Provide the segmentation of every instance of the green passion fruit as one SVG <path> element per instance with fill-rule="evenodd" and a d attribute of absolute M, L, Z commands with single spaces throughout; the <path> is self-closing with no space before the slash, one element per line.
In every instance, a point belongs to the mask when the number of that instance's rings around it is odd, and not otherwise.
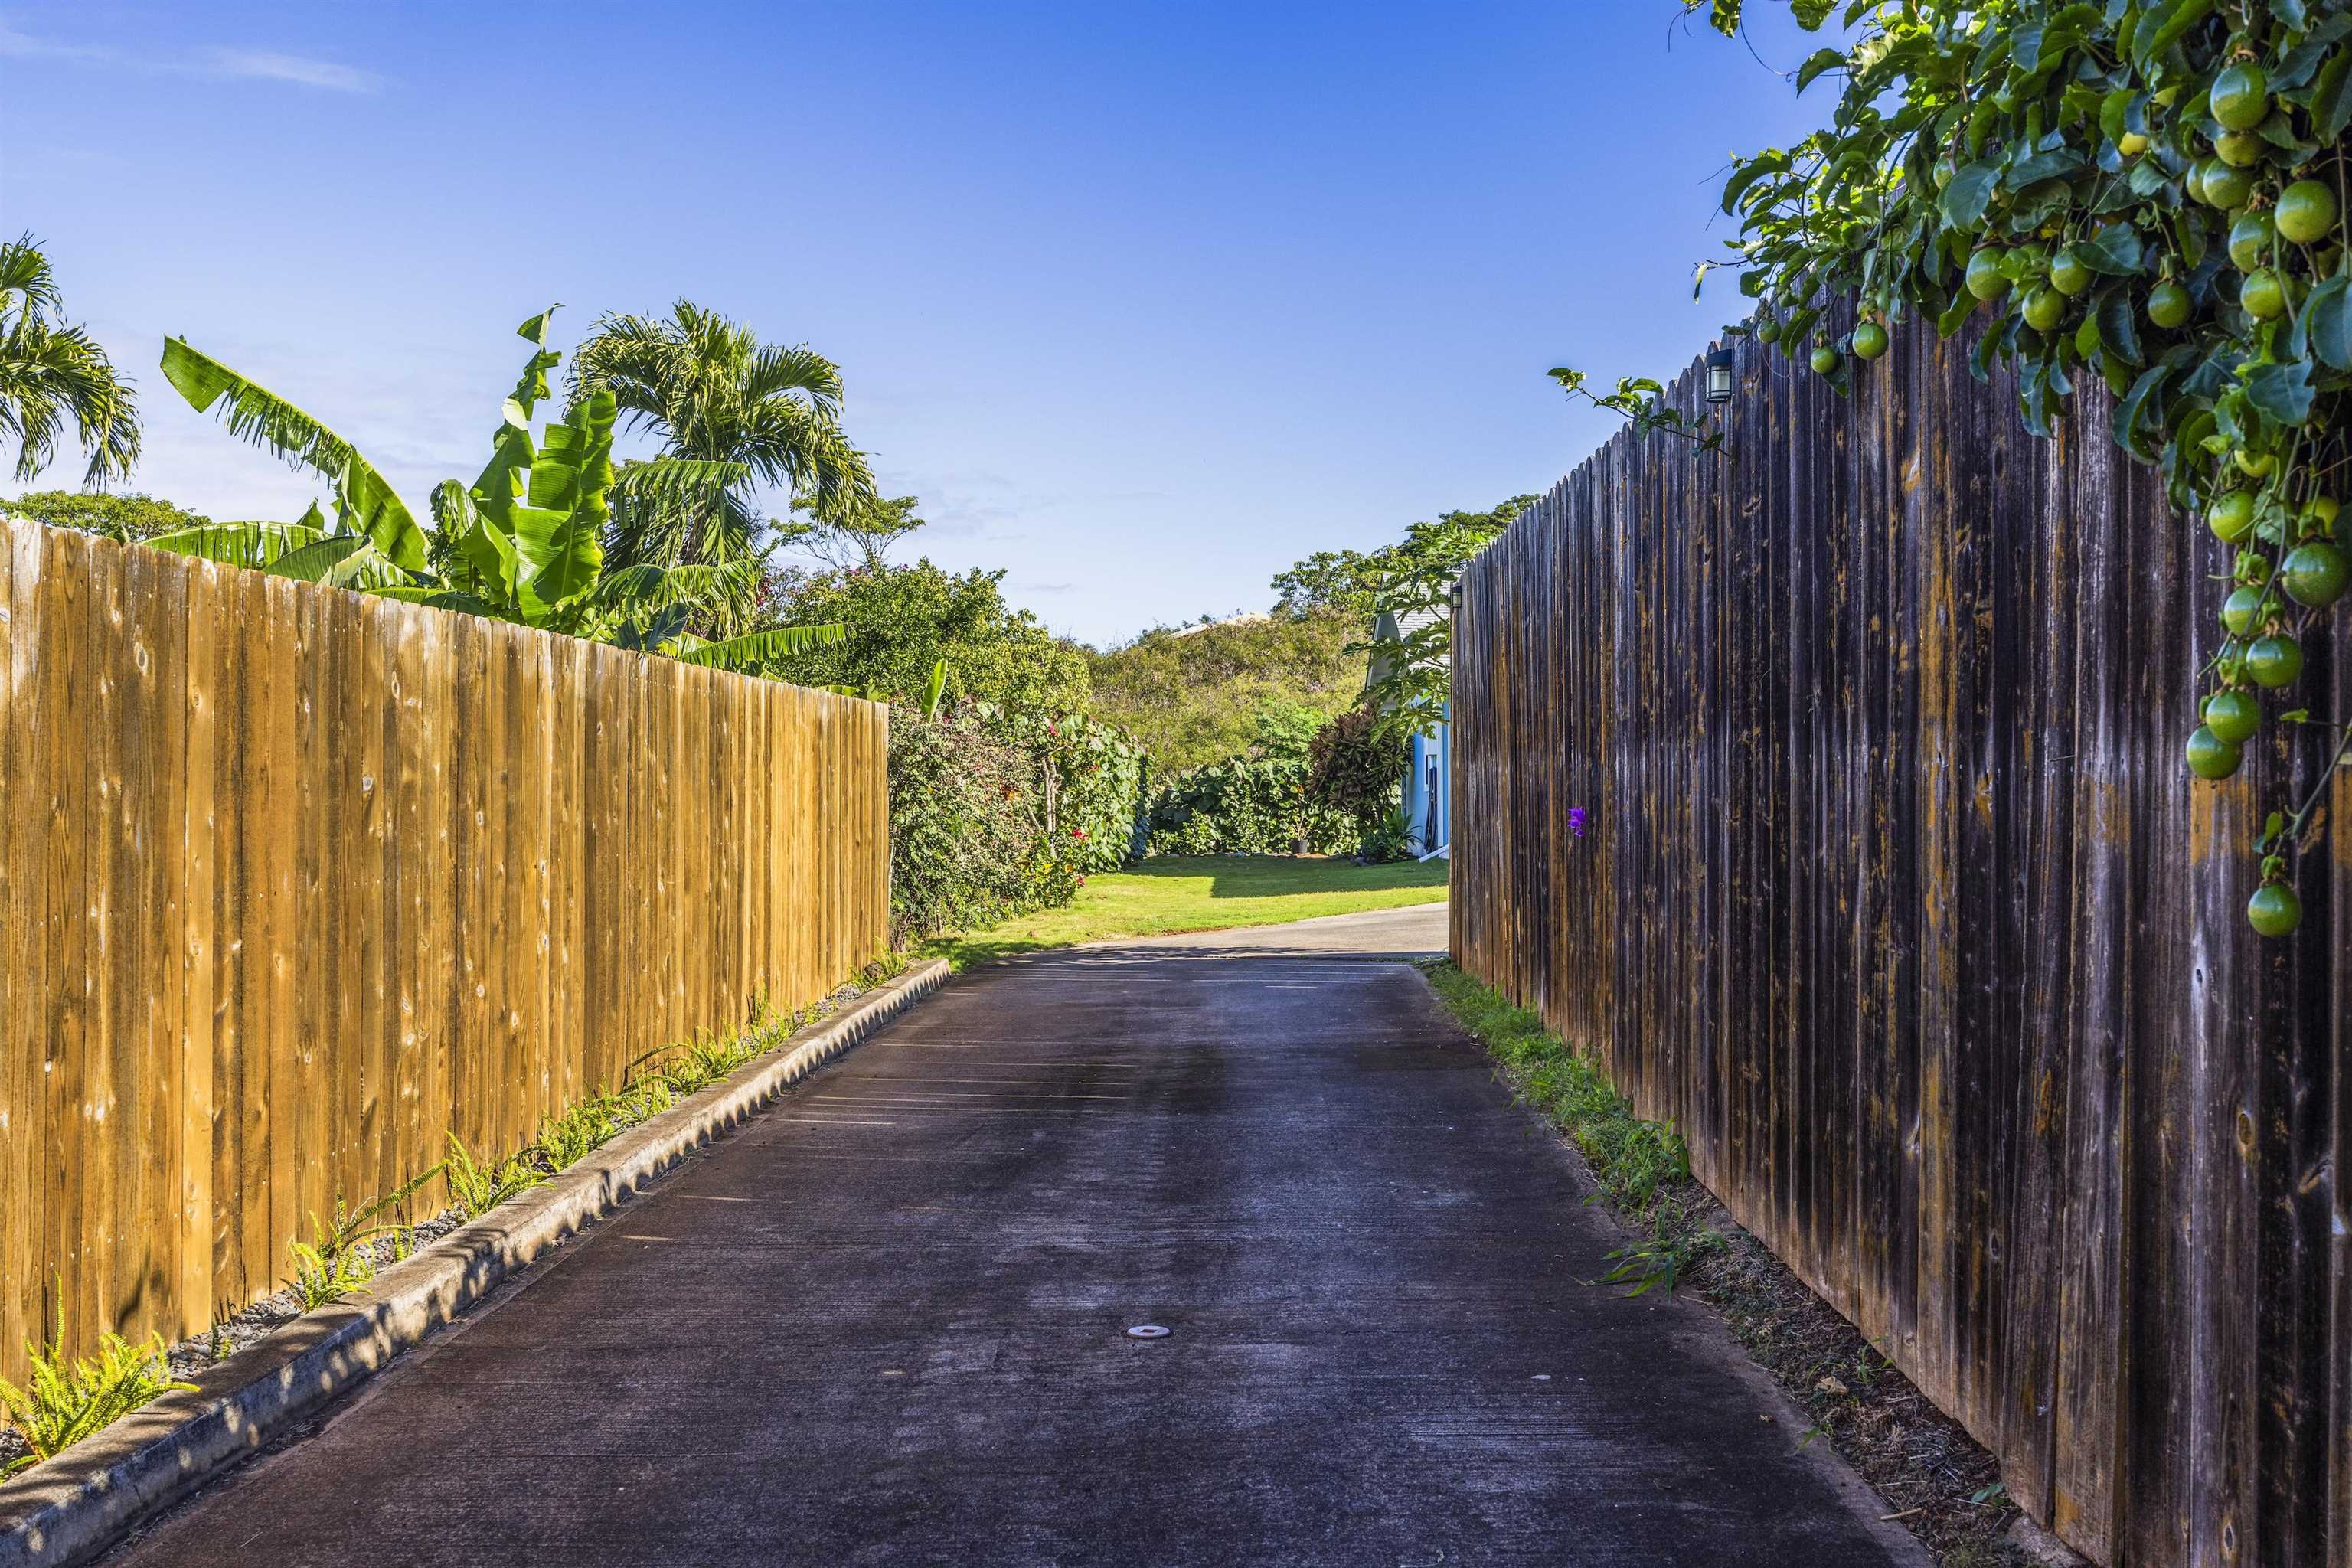
<path fill-rule="evenodd" d="M 2249 315 L 2259 321 L 2270 321 L 2281 316 L 2286 309 L 2286 295 L 2283 281 L 2276 273 L 2267 268 L 2260 268 L 2248 274 L 2241 289 L 2240 305 Z"/>
<path fill-rule="evenodd" d="M 2243 207 L 2252 194 L 2252 180 L 2251 175 L 2217 156 L 2199 163 L 2199 187 L 2207 205 L 2224 211 L 2234 211 Z"/>
<path fill-rule="evenodd" d="M 2332 529 L 2339 514 L 2338 503 L 2334 498 L 2320 494 L 2306 501 L 2300 510 L 2299 516 L 2305 527 L 2326 531 Z"/>
<path fill-rule="evenodd" d="M 1755 334 L 1759 343 L 1769 346 L 1777 342 L 1780 335 L 1780 323 L 1777 319 L 1768 317 L 1756 328 Z"/>
<path fill-rule="evenodd" d="M 2211 695 L 2205 703 L 2203 712 L 2204 728 L 2224 742 L 2236 747 L 2252 737 L 2260 730 L 2263 715 L 2259 702 L 2249 693 L 2236 689 L 2226 689 Z"/>
<path fill-rule="evenodd" d="M 1842 356 L 1836 349 L 1827 345 L 1821 345 L 1812 350 L 1810 361 L 1811 366 L 1817 374 L 1827 375 L 1834 374 L 1842 364 Z"/>
<path fill-rule="evenodd" d="M 2066 297 L 2078 296 L 2089 288 L 2095 276 L 2071 247 L 2058 252 L 2049 268 L 2050 285 Z"/>
<path fill-rule="evenodd" d="M 2209 526 L 2216 536 L 2226 542 L 2233 542 L 2245 534 L 2254 525 L 2255 500 L 2252 491 L 2234 490 L 2217 498 L 2209 510 L 2207 516 Z"/>
<path fill-rule="evenodd" d="M 2316 608 L 2333 605 L 2352 584 L 2352 558 L 2332 542 L 2313 539 L 2296 546 L 2281 563 L 2281 579 L 2286 594 L 2299 604 Z"/>
<path fill-rule="evenodd" d="M 2006 293 L 2011 287 L 2011 281 L 2002 269 L 2004 253 L 1999 247 L 1990 247 L 1973 252 L 1966 269 L 1965 281 L 1969 292 L 1979 300 L 1992 300 Z"/>
<path fill-rule="evenodd" d="M 2277 234 L 2298 245 L 2311 245 L 2326 237 L 2335 228 L 2338 209 L 2336 198 L 2327 186 L 2315 180 L 2302 180 L 2290 184 L 2281 195 L 2273 213 Z"/>
<path fill-rule="evenodd" d="M 2250 131 L 2229 131 L 2215 142 L 2216 153 L 2223 163 L 2242 171 L 2261 161 L 2264 154 L 2265 144 L 2261 135 Z"/>
<path fill-rule="evenodd" d="M 2265 478 L 2276 468 L 2276 458 L 2274 455 L 2256 452 L 2249 448 L 2240 447 L 2233 454 L 2232 459 L 2239 471 L 2250 479 Z"/>
<path fill-rule="evenodd" d="M 2150 292 L 2147 308 L 2149 319 L 2158 326 L 2168 329 L 2178 328 L 2189 321 L 2193 311 L 2193 303 L 2188 291 L 2177 283 L 2168 280 L 2158 283 Z"/>
<path fill-rule="evenodd" d="M 2225 630 L 2233 636 L 2243 637 L 2252 630 L 2262 617 L 2264 595 L 2261 591 L 2250 586 L 2242 586 L 2233 590 L 2225 600 L 2221 617 Z"/>
<path fill-rule="evenodd" d="M 2222 739 L 2209 726 L 2200 725 L 2189 737 L 2185 749 L 2186 761 L 2190 772 L 2199 778 L 2214 781 L 2225 779 L 2235 773 L 2242 764 L 2242 751 L 2239 745 Z"/>
<path fill-rule="evenodd" d="M 2248 647 L 2243 662 L 2246 674 L 2266 689 L 2279 689 L 2291 683 L 2300 675 L 2304 663 L 2304 654 L 2299 643 L 2291 638 L 2272 635 L 2257 638 Z"/>
<path fill-rule="evenodd" d="M 2250 272 L 2263 266 L 2272 249 L 2275 233 L 2273 217 L 2268 211 L 2244 212 L 2232 222 L 2228 237 L 2228 252 L 2233 264 L 2242 272 Z"/>
<path fill-rule="evenodd" d="M 2216 76 L 2210 90 L 2210 107 L 2215 120 L 2228 132 L 2242 132 L 2253 131 L 2269 116 L 2270 104 L 2266 77 L 2260 67 L 2252 63 L 2236 63 L 2226 68 Z"/>
<path fill-rule="evenodd" d="M 2046 332 L 2055 328 L 2063 318 L 2067 306 L 2067 298 L 2053 288 L 2045 286 L 2035 289 L 2026 297 L 2021 314 L 2028 325 L 2037 331 Z"/>
<path fill-rule="evenodd" d="M 2293 888 L 2284 882 L 2270 882 L 2259 887 L 2248 901 L 2247 911 L 2249 921 L 2259 934 L 2267 938 L 2283 938 L 2292 934 L 2299 925 L 2302 915 L 2300 901 Z"/>
<path fill-rule="evenodd" d="M 1874 321 L 1863 321 L 1855 327 L 1852 339 L 1852 348 L 1856 356 L 1866 361 L 1876 361 L 1886 353 L 1890 345 L 1889 336 L 1884 326 Z"/>

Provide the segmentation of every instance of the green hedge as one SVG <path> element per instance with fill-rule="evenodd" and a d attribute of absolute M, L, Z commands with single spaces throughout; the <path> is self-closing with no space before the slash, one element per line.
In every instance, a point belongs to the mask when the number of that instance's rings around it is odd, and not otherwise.
<path fill-rule="evenodd" d="M 892 713 L 889 767 L 894 939 L 902 946 L 948 931 L 972 930 L 1028 910 L 1067 903 L 1089 872 L 1117 868 L 1133 851 L 1147 763 L 1124 732 L 1089 718 L 1018 713 L 989 704 L 971 704 L 933 719 L 903 706 Z"/>
<path fill-rule="evenodd" d="M 1146 820 L 1150 853 L 1161 855 L 1339 853 L 1354 851 L 1360 833 L 1349 814 L 1316 805 L 1307 795 L 1309 764 L 1302 755 L 1234 759 L 1174 774 L 1153 796 Z"/>

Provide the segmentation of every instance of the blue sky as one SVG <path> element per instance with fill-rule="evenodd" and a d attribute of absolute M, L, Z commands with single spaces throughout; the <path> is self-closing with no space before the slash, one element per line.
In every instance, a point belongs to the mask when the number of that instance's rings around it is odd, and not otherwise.
<path fill-rule="evenodd" d="M 1547 487 L 1607 433 L 1607 416 L 1568 407 L 1542 371 L 1570 362 L 1601 377 L 1678 371 L 1740 307 L 1727 279 L 1690 301 L 1690 266 L 1724 235 L 1712 198 L 1727 154 L 1799 135 L 1819 112 L 1738 44 L 1674 26 L 1675 0 L 1564 0 L 1433 5 L 569 4 L 72 4 L 0 5 L 0 227 L 46 242 L 68 303 L 140 382 L 149 452 L 132 485 L 217 516 L 294 517 L 318 488 L 188 411 L 153 369 L 163 336 L 179 333 L 336 426 L 416 501 L 436 479 L 476 472 L 523 349 L 513 325 L 553 300 L 564 347 L 602 310 L 657 310 L 684 295 L 843 364 L 850 429 L 891 493 L 920 493 L 933 526 L 909 547 L 950 566 L 1008 567 L 1007 593 L 1057 629 L 1101 644 L 1165 622 L 1265 607 L 1270 574 L 1315 550 L 1376 547 L 1417 518 Z M 1789 68 L 1808 47 L 1784 16 L 1759 16 L 1755 54 Z"/>

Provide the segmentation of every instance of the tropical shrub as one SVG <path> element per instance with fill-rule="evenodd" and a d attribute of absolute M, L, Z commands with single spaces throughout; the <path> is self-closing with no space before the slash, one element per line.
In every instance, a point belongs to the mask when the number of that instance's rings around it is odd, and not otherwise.
<path fill-rule="evenodd" d="M 1347 814 L 1317 805 L 1307 795 L 1308 764 L 1302 756 L 1241 757 L 1186 771 L 1168 779 L 1155 794 L 1146 822 L 1150 852 L 1160 855 L 1345 853 L 1356 847 L 1358 826 Z"/>
<path fill-rule="evenodd" d="M 1045 716 L 978 704 L 972 710 L 980 721 L 1028 753 L 1047 793 L 1045 804 L 1046 830 L 1055 859 L 1067 862 L 1077 874 L 1115 869 L 1138 852 L 1148 761 L 1141 748 L 1122 730 L 1086 715 Z"/>
<path fill-rule="evenodd" d="M 1316 804 L 1348 816 L 1369 839 L 1375 835 L 1387 814 L 1401 802 L 1402 777 L 1410 758 L 1406 738 L 1369 702 L 1334 719 L 1316 731 L 1309 748 L 1308 795 Z"/>
<path fill-rule="evenodd" d="M 902 706 L 891 714 L 888 781 L 892 846 L 892 908 L 894 937 L 901 945 L 950 931 L 971 929 L 1044 904 L 1075 888 L 1076 871 L 1059 868 L 1046 840 L 1044 790 L 1034 755 L 974 711 L 950 710 L 929 719 Z"/>

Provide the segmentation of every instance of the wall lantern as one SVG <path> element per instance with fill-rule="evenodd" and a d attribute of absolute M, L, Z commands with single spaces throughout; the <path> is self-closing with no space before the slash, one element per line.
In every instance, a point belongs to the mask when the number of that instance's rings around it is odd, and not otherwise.
<path fill-rule="evenodd" d="M 1710 404 L 1721 404 L 1728 401 L 1733 395 L 1735 381 L 1735 353 L 1728 347 L 1711 350 L 1705 357 L 1705 400 Z"/>

